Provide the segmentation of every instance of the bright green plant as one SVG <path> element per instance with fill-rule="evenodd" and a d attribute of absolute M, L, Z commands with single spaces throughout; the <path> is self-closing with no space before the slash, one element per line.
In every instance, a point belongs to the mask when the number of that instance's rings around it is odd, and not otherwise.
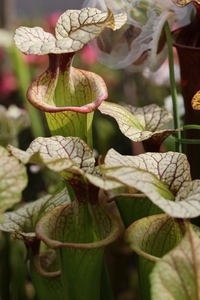
<path fill-rule="evenodd" d="M 172 119 L 171 114 L 165 109 L 154 104 L 139 108 L 130 105 L 123 107 L 117 104 L 105 101 L 108 96 L 106 85 L 99 75 L 72 67 L 74 55 L 87 43 L 95 38 L 103 38 L 104 30 L 111 32 L 116 31 L 122 32 L 127 20 L 126 12 L 114 15 L 108 7 L 106 12 L 95 8 L 85 8 L 81 10 L 69 10 L 59 17 L 55 30 L 56 37 L 39 27 L 30 28 L 21 27 L 16 30 L 14 38 L 17 47 L 26 54 L 49 55 L 49 68 L 28 87 L 27 97 L 30 103 L 44 111 L 52 137 L 36 137 L 25 152 L 11 145 L 0 150 L 2 163 L 0 188 L 1 204 L 1 229 L 11 233 L 14 239 L 21 240 L 26 244 L 32 280 L 39 299 L 93 300 L 114 299 L 110 285 L 104 257 L 105 248 L 124 234 L 124 240 L 134 253 L 137 261 L 141 299 L 147 300 L 172 299 L 200 299 L 199 258 L 200 254 L 199 227 L 192 225 L 190 219 L 200 216 L 200 179 L 192 180 L 186 154 L 171 151 L 160 154 L 159 150 L 163 141 L 173 133 L 179 141 L 181 129 L 175 121 L 175 129 L 164 128 Z M 146 153 L 135 156 L 124 156 L 112 149 L 108 151 L 102 164 L 96 162 L 93 152 L 92 127 L 93 112 L 97 109 L 103 114 L 113 117 L 117 122 L 122 133 L 133 142 L 142 142 Z M 25 164 L 37 164 L 59 174 L 62 184 L 59 190 L 52 195 L 47 195 L 14 211 L 4 212 L 20 201 L 21 193 L 27 182 Z M 100 189 L 106 193 L 108 202 L 115 201 L 125 228 L 124 232 L 120 223 L 99 201 Z M 178 120 L 177 113 L 176 94 L 172 62 L 170 66 L 175 118 Z M 169 27 L 166 23 L 166 13 L 162 31 L 166 33 L 170 55 L 172 53 Z M 147 9 L 147 2 L 142 1 L 141 15 Z M 162 8 L 155 5 L 159 16 Z"/>

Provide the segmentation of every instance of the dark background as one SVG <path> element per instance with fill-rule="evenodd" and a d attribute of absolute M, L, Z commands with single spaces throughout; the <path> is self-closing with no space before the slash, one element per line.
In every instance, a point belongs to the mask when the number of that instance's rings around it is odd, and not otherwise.
<path fill-rule="evenodd" d="M 23 17 L 27 15 L 28 14 L 34 16 L 39 16 L 37 17 L 56 11 L 64 11 L 68 9 L 80 9 L 82 6 L 83 0 L 15 0 L 16 11 L 18 16 Z"/>
<path fill-rule="evenodd" d="M 16 27 L 16 25 L 19 21 L 23 22 L 25 20 L 36 20 L 36 19 L 40 20 L 47 15 L 54 12 L 63 12 L 69 9 L 81 9 L 83 2 L 83 0 L 0 0 L 0 28 L 6 28 L 11 30 Z"/>

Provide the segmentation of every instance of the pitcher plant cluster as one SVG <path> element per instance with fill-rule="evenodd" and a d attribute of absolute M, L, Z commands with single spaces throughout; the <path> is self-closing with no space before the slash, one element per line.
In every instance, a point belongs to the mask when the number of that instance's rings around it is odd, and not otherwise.
<path fill-rule="evenodd" d="M 196 221 L 200 215 L 200 179 L 191 176 L 193 166 L 189 159 L 189 147 L 185 150 L 183 144 L 189 144 L 191 139 L 182 136 L 186 129 L 199 129 L 199 124 L 186 124 L 180 128 L 173 64 L 173 53 L 172 48 L 174 24 L 186 16 L 188 3 L 192 2 L 196 10 L 196 15 L 199 19 L 200 1 L 145 0 L 86 0 L 81 10 L 68 10 L 59 17 L 55 27 L 55 36 L 39 27 L 20 27 L 15 31 L 14 40 L 18 50 L 27 55 L 35 54 L 39 56 L 48 55 L 49 61 L 48 68 L 31 83 L 26 94 L 28 101 L 45 114 L 51 137 L 36 137 L 25 151 L 10 144 L 5 148 L 1 147 L 0 218 L 0 230 L 10 232 L 13 239 L 23 241 L 26 245 L 32 281 L 39 299 L 94 300 L 109 300 L 114 299 L 106 269 L 105 247 L 122 237 L 134 254 L 138 269 L 140 292 L 140 298 L 144 300 L 177 299 L 200 299 L 200 227 L 193 224 L 193 217 Z M 125 68 L 133 72 L 140 72 L 148 67 L 150 71 L 158 70 L 168 55 L 175 129 L 169 129 L 168 125 L 173 118 L 169 111 L 154 104 L 137 107 L 130 104 L 123 106 L 109 101 L 109 94 L 103 78 L 92 72 L 72 67 L 75 54 L 88 43 L 98 60 L 103 64 L 114 69 Z M 94 114 L 96 110 L 115 119 L 121 132 L 133 143 L 141 142 L 145 152 L 138 155 L 123 155 L 111 148 L 104 157 L 97 160 L 94 155 L 92 128 Z M 26 164 L 38 165 L 56 173 L 62 184 L 57 192 L 42 197 L 15 210 L 10 208 L 20 202 L 22 192 L 27 184 L 28 178 L 26 171 Z M 99 199 L 102 192 L 106 195 L 107 203 L 116 203 L 122 222 L 117 217 L 111 214 Z M 172 138 L 176 146 L 176 151 L 160 152 L 161 146 L 167 137 Z M 191 109 L 199 109 L 199 91 L 197 86 L 190 100 Z M 190 143 L 199 143 L 198 137 Z"/>

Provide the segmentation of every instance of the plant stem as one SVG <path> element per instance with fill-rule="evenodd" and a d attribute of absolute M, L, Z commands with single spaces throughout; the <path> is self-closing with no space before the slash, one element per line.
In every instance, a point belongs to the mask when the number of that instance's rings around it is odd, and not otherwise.
<path fill-rule="evenodd" d="M 177 138 L 172 136 L 172 137 L 176 142 L 180 142 L 182 144 L 200 144 L 200 139 L 193 139 L 181 138 Z M 185 130 L 189 130 L 193 129 L 200 130 L 200 125 L 192 124 L 188 124 L 190 125 L 184 125 L 183 128 Z"/>
<path fill-rule="evenodd" d="M 106 299 L 107 300 L 114 300 L 113 292 L 112 291 L 109 276 L 107 268 L 105 261 L 103 261 L 102 269 L 101 282 L 100 299 L 102 300 Z"/>
<path fill-rule="evenodd" d="M 31 131 L 34 139 L 35 138 L 39 136 L 45 136 L 44 128 L 43 123 L 41 119 L 40 111 L 30 104 L 26 98 L 26 93 L 27 89 L 31 82 L 29 69 L 25 62 L 23 61 L 21 53 L 18 50 L 14 45 L 10 50 L 9 52 L 13 67 L 15 73 L 18 81 L 19 87 L 19 88 L 23 102 L 24 105 L 29 114 L 31 126 Z"/>
<path fill-rule="evenodd" d="M 195 129 L 200 130 L 200 125 L 192 124 L 188 124 L 190 125 L 184 125 L 183 128 L 184 130 L 191 129 Z"/>
<path fill-rule="evenodd" d="M 180 126 L 178 110 L 177 95 L 176 85 L 175 81 L 174 68 L 174 63 L 173 50 L 171 34 L 168 22 L 166 22 L 164 27 L 165 31 L 168 48 L 168 55 L 169 67 L 170 83 L 170 87 L 173 105 L 173 110 L 174 124 L 175 128 L 179 128 Z M 177 153 L 178 152 L 182 152 L 182 148 L 181 143 L 177 143 L 177 141 L 175 145 Z M 177 134 L 179 140 L 181 137 L 181 133 L 179 132 Z"/>

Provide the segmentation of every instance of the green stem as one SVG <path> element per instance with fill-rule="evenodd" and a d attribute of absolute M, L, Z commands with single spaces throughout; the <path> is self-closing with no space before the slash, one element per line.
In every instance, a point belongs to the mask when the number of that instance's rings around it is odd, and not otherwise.
<path fill-rule="evenodd" d="M 11 299 L 14 300 L 23 300 L 27 299 L 25 287 L 26 286 L 27 272 L 27 267 L 25 263 L 24 264 L 25 247 L 22 243 L 21 241 L 14 241 L 11 245 L 11 250 L 12 250 L 11 254 L 12 274 L 12 282 Z"/>
<path fill-rule="evenodd" d="M 181 140 L 177 139 L 177 141 L 183 144 L 200 144 L 200 140 L 196 139 L 179 139 Z"/>
<path fill-rule="evenodd" d="M 184 125 L 183 128 L 185 130 L 191 129 L 195 129 L 200 130 L 200 125 L 192 124 L 188 124 L 190 125 Z"/>
<path fill-rule="evenodd" d="M 21 54 L 15 46 L 11 47 L 11 48 L 9 52 L 10 58 L 12 62 L 13 68 L 17 78 L 22 99 L 25 107 L 29 114 L 31 126 L 31 131 L 34 138 L 38 137 L 39 136 L 45 136 L 45 133 L 43 124 L 40 113 L 35 107 L 30 104 L 26 98 L 26 93 L 29 86 L 31 82 L 30 76 L 30 72 L 28 67 L 23 60 Z"/>
<path fill-rule="evenodd" d="M 177 93 L 175 81 L 174 68 L 174 63 L 173 50 L 171 34 L 168 22 L 166 22 L 164 27 L 165 31 L 168 48 L 168 56 L 169 66 L 170 82 L 170 86 L 172 99 L 173 105 L 173 110 L 174 124 L 175 128 L 179 128 L 180 126 L 179 116 L 178 112 Z M 182 148 L 181 143 L 176 143 L 176 151 L 181 152 L 182 152 Z M 181 137 L 181 133 L 179 131 L 177 134 L 178 139 L 182 138 Z"/>
<path fill-rule="evenodd" d="M 100 299 L 101 300 L 114 300 L 113 291 L 112 293 L 111 285 L 107 268 L 105 261 L 103 261 L 102 269 L 101 282 Z"/>
<path fill-rule="evenodd" d="M 92 126 L 94 114 L 93 112 L 88 114 L 87 115 L 87 143 L 91 150 L 92 148 L 93 150 L 93 137 Z"/>
<path fill-rule="evenodd" d="M 64 299 L 67 300 L 101 300 L 100 295 L 101 270 L 104 248 L 89 249 L 73 248 L 65 247 L 56 249 L 56 252 L 58 257 L 61 270 L 61 274 L 64 292 Z"/>
<path fill-rule="evenodd" d="M 179 138 L 181 139 L 177 138 L 174 138 L 175 141 L 180 143 L 183 144 L 200 144 L 200 140 L 198 139 L 189 139 Z"/>
<path fill-rule="evenodd" d="M 183 144 L 200 144 L 200 139 L 193 139 L 181 138 L 177 138 L 173 136 L 171 136 L 175 141 L 180 143 Z M 183 130 L 189 130 L 193 129 L 200 130 L 200 125 L 192 124 L 188 124 L 190 125 L 185 125 L 183 126 Z"/>

